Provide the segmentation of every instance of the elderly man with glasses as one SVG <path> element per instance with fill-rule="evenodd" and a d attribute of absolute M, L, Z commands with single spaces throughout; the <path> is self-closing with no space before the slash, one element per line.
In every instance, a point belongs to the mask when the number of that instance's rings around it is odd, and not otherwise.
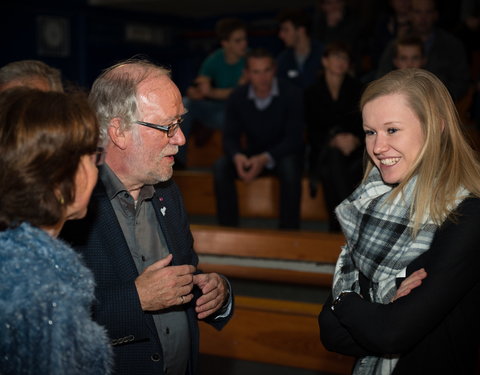
<path fill-rule="evenodd" d="M 109 68 L 94 82 L 90 95 L 91 102 L 97 112 L 106 151 L 105 164 L 100 168 L 98 184 L 92 196 L 90 214 L 84 219 L 64 229 L 63 238 L 72 243 L 95 274 L 97 303 L 93 307 L 93 318 L 106 328 L 114 346 L 115 374 L 195 374 L 199 345 L 198 319 L 204 320 L 220 330 L 231 317 L 233 303 L 227 280 L 216 273 L 204 274 L 196 270 L 198 259 L 193 249 L 193 241 L 185 211 L 178 188 L 171 179 L 174 157 L 186 140 L 179 126 L 185 111 L 179 90 L 170 78 L 168 71 L 147 61 L 129 60 Z"/>

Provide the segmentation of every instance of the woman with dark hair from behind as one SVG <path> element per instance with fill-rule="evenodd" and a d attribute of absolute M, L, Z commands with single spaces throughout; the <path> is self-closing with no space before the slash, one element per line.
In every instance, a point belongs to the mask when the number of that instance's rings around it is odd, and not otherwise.
<path fill-rule="evenodd" d="M 66 220 L 81 218 L 85 215 L 88 201 L 97 179 L 96 161 L 101 154 L 97 148 L 99 133 L 97 120 L 84 95 L 40 91 L 16 87 L 0 94 L 0 327 L 0 373 L 5 374 L 106 374 L 110 372 L 111 352 L 105 330 L 90 319 L 90 306 L 94 297 L 94 281 L 91 273 L 82 263 L 80 256 L 64 243 L 56 238 Z"/>
<path fill-rule="evenodd" d="M 327 301 L 320 315 L 321 340 L 328 350 L 358 357 L 353 373 L 362 375 L 473 374 L 477 363 L 480 332 L 480 275 L 478 268 L 480 261 L 480 164 L 462 129 L 454 103 L 446 87 L 436 76 L 425 70 L 412 68 L 393 71 L 367 86 L 360 102 L 368 161 L 362 184 L 335 209 L 347 241 L 336 265 L 331 297 Z"/>

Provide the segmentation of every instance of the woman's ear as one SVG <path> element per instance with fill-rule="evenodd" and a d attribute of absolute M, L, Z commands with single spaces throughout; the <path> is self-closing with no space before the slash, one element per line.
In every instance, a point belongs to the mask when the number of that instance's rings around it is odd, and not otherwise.
<path fill-rule="evenodd" d="M 65 218 L 66 220 L 83 218 L 86 213 L 89 200 L 98 177 L 98 171 L 93 159 L 92 155 L 87 154 L 82 156 L 79 163 L 76 171 L 74 180 L 75 188 L 75 194 L 73 202 L 65 208 Z"/>

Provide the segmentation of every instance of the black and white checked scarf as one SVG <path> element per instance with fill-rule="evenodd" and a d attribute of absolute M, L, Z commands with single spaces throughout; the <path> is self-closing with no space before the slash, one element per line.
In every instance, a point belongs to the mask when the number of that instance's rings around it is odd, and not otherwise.
<path fill-rule="evenodd" d="M 397 195 L 392 202 L 387 201 L 393 188 L 384 183 L 377 168 L 373 168 L 366 181 L 336 208 L 336 213 L 343 230 L 347 243 L 343 247 L 335 269 L 333 285 L 333 298 L 335 298 L 344 290 L 360 291 L 358 277 L 360 272 L 371 281 L 371 287 L 369 291 L 371 301 L 386 304 L 390 303 L 397 290 L 395 281 L 412 261 L 429 248 L 437 227 L 430 219 L 424 219 L 416 237 L 412 236 L 412 223 L 410 219 L 410 206 L 412 201 L 416 178 L 412 178 L 402 193 Z M 387 357 L 365 357 L 357 362 L 353 374 L 391 374 L 399 357 L 389 356 Z M 465 196 L 465 190 L 461 189 L 458 195 L 457 205 Z"/>

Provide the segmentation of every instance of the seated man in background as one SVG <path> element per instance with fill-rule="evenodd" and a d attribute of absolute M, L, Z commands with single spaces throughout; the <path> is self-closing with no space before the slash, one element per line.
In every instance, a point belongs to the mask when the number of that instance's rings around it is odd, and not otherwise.
<path fill-rule="evenodd" d="M 0 68 L 0 91 L 6 90 L 13 87 L 25 86 L 45 91 L 50 91 L 63 92 L 63 88 L 61 78 L 61 74 L 59 70 L 51 67 L 41 61 L 35 60 L 22 60 L 9 63 Z"/>
<path fill-rule="evenodd" d="M 422 40 L 418 37 L 414 36 L 403 36 L 396 39 L 394 43 L 394 53 L 393 64 L 397 69 L 416 68 L 421 68 L 425 65 L 426 61 L 424 54 L 424 49 Z"/>
<path fill-rule="evenodd" d="M 184 100 L 184 104 L 188 111 L 181 129 L 188 139 L 194 120 L 209 128 L 222 129 L 224 121 L 225 101 L 236 86 L 245 82 L 242 76 L 247 48 L 247 37 L 246 26 L 240 19 L 232 18 L 226 18 L 218 21 L 216 25 L 216 34 L 222 46 L 206 58 L 201 67 L 198 76 L 187 90 L 187 96 Z M 181 164 L 186 162 L 186 145 L 180 149 L 178 160 Z"/>
<path fill-rule="evenodd" d="M 217 201 L 217 214 L 220 225 L 237 226 L 239 218 L 235 181 L 236 177 L 248 183 L 265 173 L 274 173 L 280 179 L 280 212 L 279 229 L 298 229 L 300 225 L 300 210 L 304 126 L 301 90 L 288 82 L 275 78 L 275 62 L 270 53 L 262 49 L 256 49 L 247 54 L 245 73 L 250 83 L 236 89 L 228 99 L 224 132 L 224 148 L 226 155 L 215 164 L 214 170 L 215 190 Z"/>
<path fill-rule="evenodd" d="M 417 36 L 422 40 L 424 47 L 424 54 L 426 61 L 424 68 L 437 76 L 446 86 L 455 101 L 463 97 L 468 88 L 470 78 L 466 53 L 463 42 L 447 31 L 441 28 L 436 26 L 439 15 L 438 14 L 436 0 L 412 0 L 411 21 L 411 28 L 410 33 Z M 386 48 L 381 58 L 377 72 L 377 77 L 381 77 L 393 69 L 394 41 L 392 41 Z"/>

